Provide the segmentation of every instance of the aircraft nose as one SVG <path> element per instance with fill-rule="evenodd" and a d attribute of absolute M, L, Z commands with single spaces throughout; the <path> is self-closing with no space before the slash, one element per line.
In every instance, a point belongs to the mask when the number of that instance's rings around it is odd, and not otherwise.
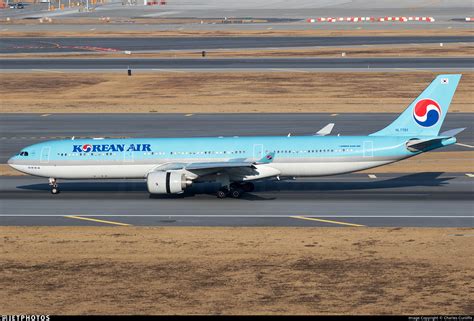
<path fill-rule="evenodd" d="M 7 162 L 9 166 L 10 164 L 10 166 L 15 164 L 15 157 L 11 157 L 8 161 L 9 162 Z"/>

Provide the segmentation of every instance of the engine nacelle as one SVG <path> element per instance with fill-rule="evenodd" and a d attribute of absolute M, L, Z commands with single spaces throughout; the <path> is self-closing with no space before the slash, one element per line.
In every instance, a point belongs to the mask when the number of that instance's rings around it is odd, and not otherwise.
<path fill-rule="evenodd" d="M 149 173 L 147 177 L 147 186 L 149 193 L 154 194 L 178 194 L 182 193 L 187 186 L 191 184 L 191 182 L 187 182 L 186 177 L 183 171 L 179 170 L 180 171 L 158 171 Z"/>

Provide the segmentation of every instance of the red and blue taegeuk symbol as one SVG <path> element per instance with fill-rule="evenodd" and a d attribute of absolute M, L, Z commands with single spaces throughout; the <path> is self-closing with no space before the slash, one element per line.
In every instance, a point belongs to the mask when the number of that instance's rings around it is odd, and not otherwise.
<path fill-rule="evenodd" d="M 416 122 L 421 126 L 426 127 L 430 127 L 434 125 L 439 121 L 441 114 L 441 109 L 438 103 L 431 99 L 423 99 L 418 101 L 415 106 L 413 112 L 413 116 Z"/>
<path fill-rule="evenodd" d="M 82 147 L 82 150 L 85 152 L 90 152 L 92 149 L 92 145 L 88 144 L 84 144 Z"/>

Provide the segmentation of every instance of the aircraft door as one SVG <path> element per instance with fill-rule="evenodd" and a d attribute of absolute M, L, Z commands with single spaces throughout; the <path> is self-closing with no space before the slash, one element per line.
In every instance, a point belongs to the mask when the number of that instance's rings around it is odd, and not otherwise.
<path fill-rule="evenodd" d="M 363 157 L 373 157 L 373 142 L 371 141 L 364 141 L 363 146 Z"/>
<path fill-rule="evenodd" d="M 253 158 L 257 160 L 259 160 L 264 157 L 263 152 L 263 145 L 261 144 L 254 144 L 253 147 Z"/>
<path fill-rule="evenodd" d="M 40 159 L 40 163 L 49 163 L 50 153 L 51 148 L 49 146 L 47 147 L 43 147 L 41 151 Z"/>
<path fill-rule="evenodd" d="M 130 163 L 134 162 L 134 152 L 130 150 L 131 151 L 124 151 L 124 162 Z"/>

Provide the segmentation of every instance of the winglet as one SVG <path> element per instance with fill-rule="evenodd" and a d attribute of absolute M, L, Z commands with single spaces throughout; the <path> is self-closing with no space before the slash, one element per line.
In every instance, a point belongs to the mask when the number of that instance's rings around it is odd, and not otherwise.
<path fill-rule="evenodd" d="M 255 162 L 255 164 L 267 164 L 273 162 L 275 154 L 275 152 L 270 152 L 261 159 Z"/>
<path fill-rule="evenodd" d="M 333 123 L 329 123 L 315 134 L 315 136 L 324 136 L 329 135 L 332 131 L 333 128 L 335 124 Z"/>

